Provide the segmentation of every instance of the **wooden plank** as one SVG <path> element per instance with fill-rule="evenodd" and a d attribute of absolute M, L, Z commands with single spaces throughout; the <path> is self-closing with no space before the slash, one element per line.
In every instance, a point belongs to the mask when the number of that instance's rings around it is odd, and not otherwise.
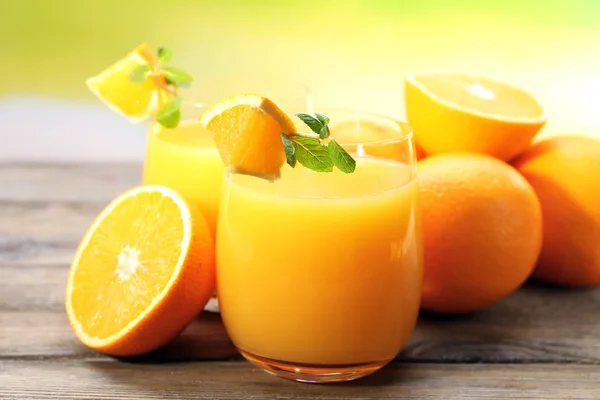
<path fill-rule="evenodd" d="M 43 202 L 96 203 L 105 204 L 118 194 L 140 183 L 142 174 L 142 164 L 89 164 L 85 165 L 73 164 L 10 164 L 0 164 L 0 202 L 21 201 L 36 203 Z"/>
<path fill-rule="evenodd" d="M 295 399 L 347 400 L 436 398 L 450 400 L 460 400 L 476 398 L 497 399 L 567 399 L 588 400 L 600 398 L 600 367 L 573 365 L 566 366 L 546 365 L 471 365 L 407 364 L 394 363 L 375 374 L 357 381 L 336 385 L 314 385 L 297 383 L 274 377 L 245 362 L 182 363 L 160 364 L 126 363 L 108 360 L 80 360 L 76 361 L 0 361 L 0 399 L 108 399 L 117 400 L 178 398 L 193 399 L 262 399 L 266 398 Z"/>
<path fill-rule="evenodd" d="M 104 356 L 87 348 L 78 341 L 71 328 L 65 313 L 60 312 L 0 312 L 0 359 L 71 358 L 103 358 Z M 139 360 L 168 361 L 179 360 L 226 360 L 239 357 L 237 351 L 228 339 L 219 314 L 204 312 L 193 321 L 180 336 L 167 346 L 153 353 L 137 358 Z"/>
<path fill-rule="evenodd" d="M 461 317 L 445 317 L 433 314 L 423 313 L 411 340 L 401 358 L 407 360 L 457 362 L 565 362 L 600 363 L 600 321 L 597 316 L 600 302 L 600 290 L 567 291 L 530 283 L 497 305 L 483 312 Z M 68 265 L 40 266 L 0 266 L 0 356 L 53 356 L 86 357 L 92 354 L 78 344 L 71 331 L 63 311 L 63 297 Z M 219 359 L 235 356 L 236 352 L 227 339 L 218 316 L 202 315 L 208 322 L 195 321 L 186 332 L 183 338 L 165 351 L 152 356 L 158 360 L 196 360 L 208 358 Z"/>
<path fill-rule="evenodd" d="M 19 263 L 23 265 L 33 264 L 69 264 L 78 243 L 93 221 L 103 208 L 103 204 L 34 203 L 0 203 L 0 264 L 6 261 Z"/>
<path fill-rule="evenodd" d="M 66 242 L 77 243 L 98 214 L 102 211 L 105 204 L 102 200 L 98 203 L 84 203 L 80 204 L 76 203 L 28 202 L 0 202 L 0 235 L 17 239 L 34 241 L 39 242 L 43 241 L 54 242 Z"/>

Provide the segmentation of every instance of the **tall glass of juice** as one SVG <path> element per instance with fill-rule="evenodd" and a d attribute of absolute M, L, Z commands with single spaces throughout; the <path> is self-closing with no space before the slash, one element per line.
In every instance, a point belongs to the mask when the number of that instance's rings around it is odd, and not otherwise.
<path fill-rule="evenodd" d="M 417 194 L 416 163 L 412 132 L 407 124 L 387 117 L 350 111 L 319 111 L 330 116 L 331 137 L 344 146 L 357 161 L 354 173 L 346 174 L 336 169 L 329 173 L 315 172 L 298 165 L 294 168 L 283 166 L 280 180 L 270 182 L 251 176 L 225 174 L 220 203 L 217 236 L 217 266 L 219 299 L 223 320 L 232 341 L 244 357 L 269 372 L 285 378 L 308 382 L 330 382 L 350 380 L 370 374 L 390 362 L 402 349 L 414 328 L 419 309 L 422 278 L 422 242 Z"/>
<path fill-rule="evenodd" d="M 187 102 L 182 105 L 182 120 L 176 128 L 167 128 L 155 121 L 151 122 L 144 168 L 143 184 L 154 184 L 163 185 L 177 191 L 192 204 L 198 207 L 206 219 L 213 234 L 215 234 L 219 202 L 224 169 L 211 133 L 202 126 L 198 120 L 204 109 L 203 105 Z"/>

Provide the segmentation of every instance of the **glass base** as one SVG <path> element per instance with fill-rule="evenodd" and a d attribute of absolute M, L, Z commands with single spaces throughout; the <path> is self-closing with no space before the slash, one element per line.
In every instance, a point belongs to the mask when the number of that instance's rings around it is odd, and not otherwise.
<path fill-rule="evenodd" d="M 361 364 L 345 365 L 317 365 L 295 364 L 271 359 L 255 355 L 238 348 L 238 350 L 247 360 L 271 374 L 286 379 L 300 382 L 313 383 L 331 383 L 349 381 L 364 377 L 373 373 L 389 363 L 391 360 Z"/>
<path fill-rule="evenodd" d="M 220 311 L 218 299 L 216 295 L 213 295 L 209 300 L 207 304 L 205 305 L 204 310 L 210 312 L 216 313 L 220 313 Z"/>

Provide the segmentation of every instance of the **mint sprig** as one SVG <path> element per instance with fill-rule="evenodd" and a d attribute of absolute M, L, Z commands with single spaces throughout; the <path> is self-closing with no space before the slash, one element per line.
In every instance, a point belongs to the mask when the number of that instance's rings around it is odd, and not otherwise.
<path fill-rule="evenodd" d="M 320 139 L 316 138 L 311 138 L 300 136 L 292 136 L 292 142 L 296 151 L 296 158 L 300 164 L 312 170 L 319 172 L 331 172 L 333 169 L 333 163 L 326 146 L 325 146 L 320 143 Z"/>
<path fill-rule="evenodd" d="M 162 48 L 162 47 L 158 49 L 157 54 L 159 63 L 163 63 L 163 64 L 168 62 L 172 59 L 173 55 L 173 50 L 168 48 Z"/>
<path fill-rule="evenodd" d="M 322 114 L 317 113 L 313 116 L 303 113 L 295 115 L 300 119 L 315 133 L 301 133 L 299 132 L 288 134 L 281 132 L 281 138 L 285 153 L 287 162 L 291 167 L 295 167 L 297 162 L 301 164 L 305 167 L 317 172 L 331 172 L 334 166 L 345 173 L 353 173 L 356 167 L 356 162 L 348 152 L 338 143 L 330 138 L 327 144 L 323 144 L 322 141 L 329 138 L 330 132 L 328 125 L 330 121 L 329 117 Z"/>
<path fill-rule="evenodd" d="M 160 110 L 155 117 L 157 122 L 167 128 L 173 128 L 177 127 L 180 121 L 181 117 L 181 113 L 180 108 L 182 100 L 180 97 L 175 97 Z"/>
<path fill-rule="evenodd" d="M 356 162 L 345 149 L 334 140 L 330 138 L 330 142 L 328 144 L 328 152 L 330 156 L 333 163 L 337 168 L 346 173 L 353 173 L 356 167 Z"/>
<path fill-rule="evenodd" d="M 149 75 L 151 73 L 151 69 L 150 66 L 146 65 L 141 65 L 133 69 L 129 74 L 129 78 L 132 82 L 137 83 L 141 83 L 146 80 L 146 79 Z"/>
<path fill-rule="evenodd" d="M 295 167 L 296 165 L 297 160 L 296 155 L 296 150 L 291 138 L 287 135 L 282 132 L 280 133 L 286 156 L 287 163 L 292 167 Z"/>
<path fill-rule="evenodd" d="M 164 65 L 172 59 L 173 55 L 173 50 L 168 48 L 159 48 L 157 52 L 158 66 L 153 69 L 147 65 L 138 66 L 129 73 L 129 78 L 132 83 L 142 83 L 149 77 L 158 77 L 156 81 L 161 88 L 173 96 L 172 100 L 168 103 L 160 110 L 156 114 L 156 121 L 165 127 L 170 128 L 174 128 L 178 126 L 181 118 L 181 106 L 182 100 L 178 93 L 178 89 L 183 88 L 189 88 L 194 78 L 188 73 L 181 69 L 171 66 Z"/>
<path fill-rule="evenodd" d="M 162 69 L 162 73 L 165 78 L 169 84 L 182 84 L 191 83 L 193 80 L 192 76 L 188 73 L 180 69 L 173 67 L 167 66 Z"/>

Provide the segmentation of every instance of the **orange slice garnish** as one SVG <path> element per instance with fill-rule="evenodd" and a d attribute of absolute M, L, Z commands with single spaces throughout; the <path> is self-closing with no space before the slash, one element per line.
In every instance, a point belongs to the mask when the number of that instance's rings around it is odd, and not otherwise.
<path fill-rule="evenodd" d="M 165 84 L 163 76 L 149 75 L 142 83 L 135 83 L 131 81 L 129 76 L 132 71 L 141 66 L 148 66 L 153 72 L 158 68 L 158 62 L 148 44 L 142 44 L 126 56 L 97 75 L 88 79 L 86 83 L 90 90 L 111 109 L 125 116 L 132 122 L 138 122 L 155 113 L 165 105 L 171 99 L 171 95 L 161 88 Z"/>
<path fill-rule="evenodd" d="M 280 169 L 285 161 L 285 154 L 280 134 L 282 132 L 288 134 L 296 131 L 294 124 L 286 114 L 271 100 L 255 94 L 245 94 L 231 97 L 217 103 L 208 109 L 201 117 L 201 123 L 209 130 L 213 132 L 213 136 L 224 164 L 232 172 L 258 176 L 270 180 L 277 179 L 280 174 Z"/>

